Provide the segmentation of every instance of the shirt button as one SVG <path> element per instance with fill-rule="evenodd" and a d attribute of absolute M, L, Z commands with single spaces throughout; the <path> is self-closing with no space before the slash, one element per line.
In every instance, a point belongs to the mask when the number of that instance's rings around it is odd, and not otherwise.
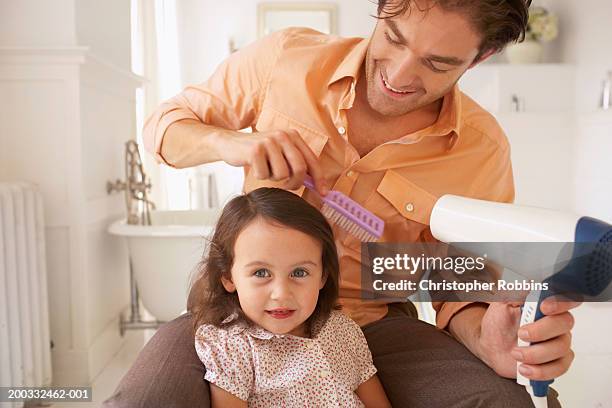
<path fill-rule="evenodd" d="M 343 135 L 347 132 L 346 131 L 345 127 L 341 126 L 337 128 L 339 135 Z"/>
<path fill-rule="evenodd" d="M 324 378 L 330 376 L 331 374 L 332 373 L 328 370 L 321 370 L 320 372 L 320 376 Z"/>
<path fill-rule="evenodd" d="M 315 345 L 314 342 L 307 342 L 306 345 L 307 348 L 310 349 L 314 348 Z"/>
<path fill-rule="evenodd" d="M 350 178 L 354 176 L 355 172 L 351 170 L 347 172 L 346 175 L 346 176 Z"/>
<path fill-rule="evenodd" d="M 410 212 L 414 211 L 414 207 L 413 203 L 407 203 L 405 207 L 406 211 Z"/>

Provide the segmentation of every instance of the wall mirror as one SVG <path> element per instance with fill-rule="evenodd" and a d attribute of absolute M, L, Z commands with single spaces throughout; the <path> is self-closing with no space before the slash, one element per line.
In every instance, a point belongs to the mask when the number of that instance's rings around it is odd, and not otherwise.
<path fill-rule="evenodd" d="M 258 37 L 260 38 L 271 33 L 287 27 L 308 27 L 327 34 L 337 34 L 336 19 L 337 5 L 332 3 L 288 2 L 284 3 L 275 2 L 273 3 L 259 3 L 258 8 Z"/>

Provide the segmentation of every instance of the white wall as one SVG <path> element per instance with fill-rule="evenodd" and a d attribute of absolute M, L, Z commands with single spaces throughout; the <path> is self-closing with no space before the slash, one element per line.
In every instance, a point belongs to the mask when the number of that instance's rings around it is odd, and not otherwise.
<path fill-rule="evenodd" d="M 42 2 L 35 0 L 23 0 L 18 2 L 2 1 L 0 33 L 0 100 L 0 180 L 24 180 L 39 184 L 45 208 L 51 334 L 54 383 L 62 385 L 86 385 L 96 376 L 121 345 L 117 317 L 129 302 L 128 265 L 125 245 L 105 232 L 109 223 L 125 214 L 123 195 L 107 196 L 105 189 L 106 181 L 123 177 L 123 142 L 135 136 L 135 90 L 141 83 L 139 78 L 130 73 L 130 3 L 122 0 L 107 2 L 64 1 Z"/>
<path fill-rule="evenodd" d="M 601 97 L 601 85 L 607 71 L 612 70 L 612 2 L 605 0 L 589 0 L 585 1 L 565 0 L 549 0 L 550 8 L 559 14 L 562 23 L 561 42 L 559 53 L 562 60 L 576 65 L 577 71 L 576 93 L 577 109 L 581 112 L 591 112 L 597 108 Z"/>
<path fill-rule="evenodd" d="M 486 63 L 469 70 L 460 82 L 461 89 L 473 98 L 482 106 L 495 116 L 507 135 L 510 143 L 516 192 L 515 202 L 518 204 L 566 210 L 572 210 L 572 177 L 573 165 L 572 152 L 575 128 L 574 107 L 574 92 L 575 70 L 573 66 L 568 64 L 548 64 L 526 65 L 490 64 Z M 521 111 L 515 111 L 512 101 L 513 95 L 518 98 L 522 107 Z"/>
<path fill-rule="evenodd" d="M 92 54 L 113 65 L 126 70 L 130 70 L 130 55 L 131 51 L 130 40 L 130 2 L 125 0 L 107 0 L 103 1 L 93 0 L 73 0 L 75 16 L 72 25 L 75 29 L 78 43 L 89 47 Z"/>
<path fill-rule="evenodd" d="M 575 66 L 577 78 L 575 85 L 576 91 L 576 109 L 580 112 L 591 112 L 598 108 L 601 96 L 602 84 L 607 71 L 612 70 L 612 49 L 610 45 L 612 38 L 612 2 L 605 0 L 534 0 L 534 5 L 542 5 L 559 16 L 560 30 L 558 39 L 546 45 L 545 54 L 546 61 L 568 63 Z"/>
<path fill-rule="evenodd" d="M 609 157 L 612 150 L 612 111 L 602 112 L 599 108 L 602 90 L 602 83 L 607 71 L 612 71 L 612 2 L 604 0 L 593 0 L 577 2 L 570 0 L 559 0 L 551 5 L 565 23 L 563 27 L 563 42 L 560 48 L 560 54 L 564 60 L 575 65 L 576 69 L 576 129 L 574 142 L 575 156 L 573 177 L 574 189 L 573 205 L 579 212 L 593 215 L 612 222 L 612 177 L 608 168 Z"/>
<path fill-rule="evenodd" d="M 75 0 L 59 0 L 38 2 L 34 1 L 22 1 L 0 0 L 0 14 L 2 21 L 0 25 L 0 46 L 59 46 L 63 47 L 77 44 L 74 20 L 75 15 L 74 6 Z"/>
<path fill-rule="evenodd" d="M 229 53 L 228 43 L 230 38 L 234 38 L 237 47 L 241 47 L 257 39 L 257 1 L 251 0 L 238 0 L 221 2 L 213 0 L 180 0 L 177 4 L 177 15 L 178 19 L 181 69 L 184 84 L 201 82 L 211 75 L 216 67 Z M 368 0 L 340 0 L 335 2 L 338 8 L 338 33 L 342 36 L 360 36 L 367 37 L 374 27 L 375 19 L 369 15 L 375 14 L 375 4 Z M 316 3 L 316 0 L 310 0 L 305 2 Z"/>

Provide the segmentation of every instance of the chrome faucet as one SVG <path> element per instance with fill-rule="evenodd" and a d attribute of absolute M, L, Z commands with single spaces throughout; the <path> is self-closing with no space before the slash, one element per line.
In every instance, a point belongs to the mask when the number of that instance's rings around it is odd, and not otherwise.
<path fill-rule="evenodd" d="M 117 180 L 114 182 L 108 181 L 106 185 L 107 194 L 124 191 L 127 211 L 127 223 L 134 225 L 151 225 L 151 211 L 155 209 L 155 204 L 146 197 L 152 187 L 145 174 L 137 143 L 133 140 L 128 140 L 125 145 L 125 175 L 126 181 Z M 126 330 L 157 329 L 163 322 L 155 320 L 151 321 L 142 320 L 140 309 L 139 293 L 130 258 L 129 262 L 130 276 L 130 315 L 127 319 L 121 314 L 119 321 L 119 327 L 120 335 L 123 336 Z"/>
<path fill-rule="evenodd" d="M 143 166 L 137 143 L 133 140 L 128 140 L 125 145 L 125 175 L 126 181 L 117 180 L 113 182 L 108 181 L 106 186 L 107 194 L 124 191 L 125 195 L 127 216 L 127 223 L 134 225 L 151 225 L 150 211 L 155 209 L 154 203 L 148 199 L 147 195 L 150 191 L 151 185 L 144 172 Z"/>
<path fill-rule="evenodd" d="M 601 109 L 605 110 L 609 110 L 611 108 L 612 90 L 612 71 L 608 71 L 607 76 L 603 83 L 602 95 L 601 102 Z"/>
<path fill-rule="evenodd" d="M 211 172 L 205 173 L 200 170 L 196 169 L 189 178 L 188 181 L 189 203 L 190 209 L 215 209 L 219 208 L 219 201 L 215 174 Z"/>

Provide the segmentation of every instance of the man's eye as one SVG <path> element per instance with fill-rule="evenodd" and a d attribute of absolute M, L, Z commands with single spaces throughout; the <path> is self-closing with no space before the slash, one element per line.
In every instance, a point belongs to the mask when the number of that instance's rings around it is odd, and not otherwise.
<path fill-rule="evenodd" d="M 387 40 L 392 44 L 396 45 L 400 45 L 402 44 L 398 41 L 394 39 L 390 36 L 388 32 L 385 32 L 384 34 Z"/>
<path fill-rule="evenodd" d="M 426 60 L 426 63 L 429 68 L 433 71 L 439 73 L 444 73 L 450 71 L 447 69 L 442 69 L 436 66 L 435 63 L 429 60 Z"/>
<path fill-rule="evenodd" d="M 253 275 L 259 278 L 263 278 L 271 276 L 269 270 L 265 269 L 259 269 L 255 271 Z"/>
<path fill-rule="evenodd" d="M 292 271 L 292 276 L 295 277 L 302 278 L 308 276 L 309 272 L 302 268 L 297 268 Z"/>

